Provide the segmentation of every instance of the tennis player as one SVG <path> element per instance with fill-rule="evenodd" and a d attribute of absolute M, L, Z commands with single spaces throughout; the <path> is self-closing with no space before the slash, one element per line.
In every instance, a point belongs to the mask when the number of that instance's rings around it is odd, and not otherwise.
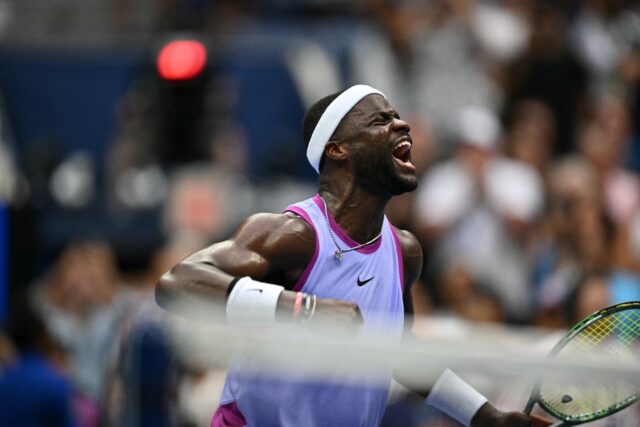
<path fill-rule="evenodd" d="M 412 314 L 411 287 L 422 269 L 422 250 L 416 238 L 409 232 L 396 229 L 384 215 L 385 206 L 392 197 L 415 189 L 417 185 L 416 171 L 411 159 L 412 142 L 409 125 L 402 120 L 381 92 L 367 85 L 357 85 L 319 100 L 306 114 L 302 125 L 308 160 L 319 175 L 319 191 L 315 196 L 290 206 L 281 214 L 260 213 L 249 217 L 241 224 L 231 239 L 215 244 L 192 255 L 168 271 L 157 284 L 156 299 L 161 306 L 171 309 L 175 302 L 206 301 L 225 304 L 226 320 L 232 324 L 265 325 L 281 320 L 309 324 L 330 321 L 355 328 L 365 328 L 383 318 L 385 331 L 400 336 L 405 328 L 404 317 Z M 318 383 L 302 379 L 262 377 L 243 374 L 241 366 L 231 363 L 220 404 L 212 419 L 212 427 L 259 426 L 377 426 L 381 422 L 388 396 L 391 374 L 370 383 Z M 504 413 L 496 409 L 479 393 L 448 369 L 440 377 L 427 397 L 427 403 L 439 408 L 466 426 L 544 426 L 548 423 L 517 413 Z"/>

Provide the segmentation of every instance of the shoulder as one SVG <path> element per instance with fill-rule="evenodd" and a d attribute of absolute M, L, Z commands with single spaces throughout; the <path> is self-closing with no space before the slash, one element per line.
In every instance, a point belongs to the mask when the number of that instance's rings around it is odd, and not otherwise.
<path fill-rule="evenodd" d="M 290 212 L 280 214 L 268 213 L 257 213 L 250 216 L 242 222 L 235 234 L 234 239 L 242 238 L 261 239 L 269 240 L 292 239 L 310 237 L 314 238 L 314 234 L 312 226 L 299 216 Z"/>
<path fill-rule="evenodd" d="M 293 257 L 292 261 L 297 259 L 306 260 L 311 258 L 315 250 L 315 234 L 312 226 L 301 217 L 293 213 L 288 212 L 283 214 L 263 213 L 258 213 L 250 216 L 241 224 L 234 235 L 233 240 L 235 245 L 254 250 L 268 257 Z"/>
<path fill-rule="evenodd" d="M 403 255 L 403 258 L 418 258 L 422 259 L 422 249 L 421 245 L 416 237 L 411 232 L 394 227 L 397 236 L 400 243 Z"/>

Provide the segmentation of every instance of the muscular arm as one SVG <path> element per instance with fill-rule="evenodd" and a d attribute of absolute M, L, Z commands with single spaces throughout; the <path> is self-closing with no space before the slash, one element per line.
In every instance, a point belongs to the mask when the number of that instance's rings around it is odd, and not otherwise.
<path fill-rule="evenodd" d="M 411 289 L 421 274 L 423 261 L 423 254 L 421 246 L 416 237 L 408 231 L 395 229 L 401 245 L 403 258 L 404 288 L 403 299 L 405 314 L 405 332 L 410 340 L 412 338 L 413 316 L 413 303 L 411 293 Z M 405 385 L 411 382 L 411 378 L 405 378 L 397 372 L 393 378 L 401 384 Z M 429 390 L 425 389 L 417 390 L 413 387 L 408 387 L 424 397 L 428 395 Z"/>
<path fill-rule="evenodd" d="M 421 246 L 417 239 L 409 232 L 401 230 L 396 230 L 401 244 L 403 256 L 404 280 L 404 293 L 403 298 L 405 309 L 406 318 L 405 323 L 407 332 L 410 333 L 413 325 L 413 306 L 411 294 L 411 288 L 420 275 L 422 270 L 423 256 Z M 471 422 L 471 427 L 544 427 L 552 424 L 547 421 L 534 416 L 527 416 L 523 414 L 514 412 L 508 413 L 503 413 L 487 402 L 478 411 L 473 418 Z M 416 390 L 412 387 L 413 391 L 425 397 L 429 394 L 429 390 L 425 389 Z M 393 377 L 402 385 L 407 383 L 400 374 Z"/>
<path fill-rule="evenodd" d="M 217 243 L 193 254 L 175 266 L 161 277 L 156 286 L 156 299 L 159 305 L 185 317 L 202 319 L 197 312 L 212 313 L 223 313 L 227 289 L 234 277 L 249 276 L 253 279 L 268 282 L 282 286 L 287 290 L 281 293 L 276 307 L 277 317 L 284 320 L 290 318 L 295 300 L 295 292 L 291 291 L 302 272 L 313 256 L 315 249 L 315 235 L 311 226 L 298 216 L 292 213 L 283 214 L 256 214 L 245 220 L 229 240 Z M 360 311 L 355 304 L 329 299 L 319 299 L 314 317 L 319 321 L 330 319 L 337 321 L 354 322 L 359 323 L 361 319 Z M 212 319 L 208 316 L 205 320 Z"/>
<path fill-rule="evenodd" d="M 302 271 L 313 255 L 315 235 L 309 225 L 300 218 L 292 214 L 256 214 L 245 220 L 238 228 L 231 239 L 217 243 L 193 254 L 175 266 L 161 277 L 156 286 L 156 301 L 163 307 L 191 318 L 193 313 L 189 308 L 196 304 L 204 308 L 219 309 L 223 307 L 227 288 L 234 277 L 249 276 L 256 280 L 268 280 L 277 275 L 280 283 L 275 283 L 289 289 L 294 285 L 293 277 L 297 271 Z M 296 296 L 291 292 L 284 292 L 278 302 L 278 310 L 283 312 Z"/>
<path fill-rule="evenodd" d="M 416 237 L 410 232 L 403 230 L 396 230 L 402 248 L 403 262 L 404 284 L 403 303 L 404 301 L 406 320 L 410 323 L 406 324 L 406 329 L 411 330 L 413 326 L 413 303 L 411 295 L 411 290 L 413 286 L 418 279 L 422 271 L 423 261 L 423 255 L 422 248 Z"/>

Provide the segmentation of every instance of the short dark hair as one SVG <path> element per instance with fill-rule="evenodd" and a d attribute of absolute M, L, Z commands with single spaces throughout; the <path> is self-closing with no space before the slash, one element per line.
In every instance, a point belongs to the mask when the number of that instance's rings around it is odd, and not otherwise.
<path fill-rule="evenodd" d="M 308 149 L 311 137 L 320 119 L 330 104 L 344 91 L 339 91 L 341 92 L 334 93 L 324 97 L 312 105 L 305 114 L 303 120 L 303 138 L 306 146 Z M 323 154 L 320 164 L 319 169 L 322 170 L 324 163 L 324 156 Z"/>

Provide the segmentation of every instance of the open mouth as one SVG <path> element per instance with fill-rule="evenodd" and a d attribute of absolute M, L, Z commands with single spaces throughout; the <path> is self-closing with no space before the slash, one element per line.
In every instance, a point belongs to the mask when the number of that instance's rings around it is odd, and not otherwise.
<path fill-rule="evenodd" d="M 411 161 L 411 150 L 412 144 L 410 140 L 403 140 L 402 142 L 398 143 L 395 147 L 393 151 L 393 155 L 396 161 L 406 168 L 414 170 L 415 168 Z"/>

